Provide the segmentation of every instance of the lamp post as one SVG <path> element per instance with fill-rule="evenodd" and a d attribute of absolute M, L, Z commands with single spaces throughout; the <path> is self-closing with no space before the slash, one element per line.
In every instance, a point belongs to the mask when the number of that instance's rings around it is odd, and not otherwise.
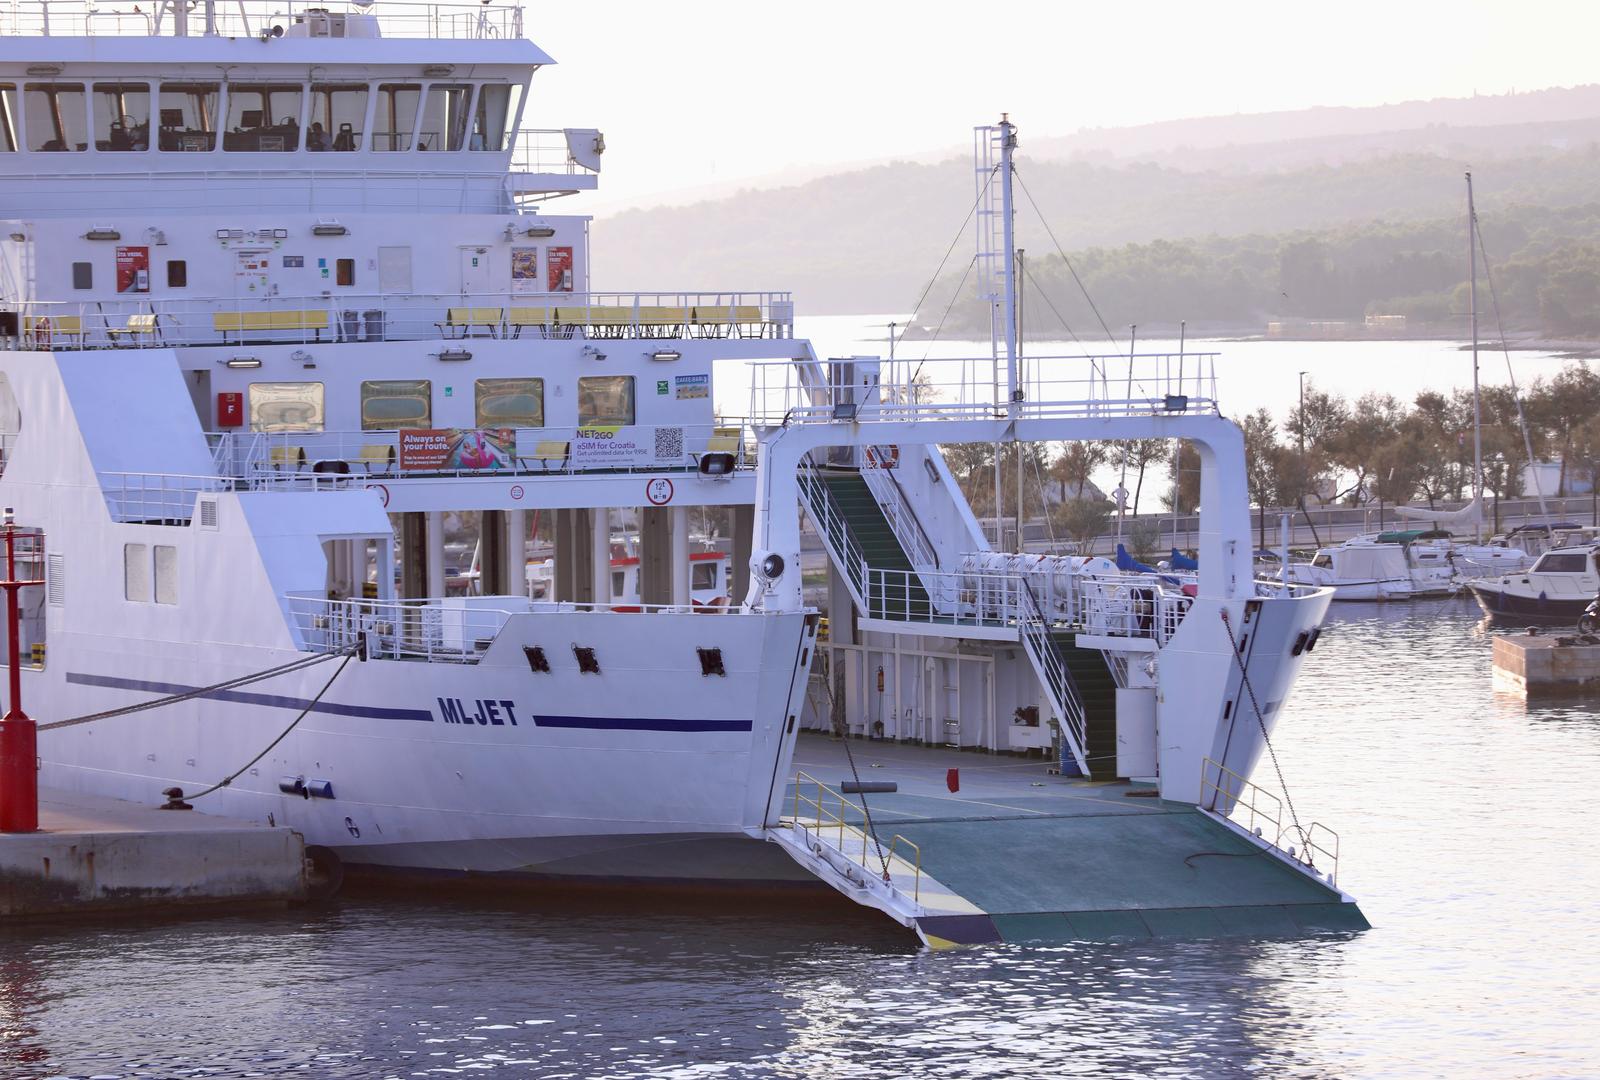
<path fill-rule="evenodd" d="M 13 509 L 6 507 L 0 529 L 6 549 L 6 577 L 0 584 L 6 593 L 6 606 L 10 697 L 7 711 L 0 721 L 0 832 L 10 833 L 31 832 L 38 830 L 37 754 L 36 724 L 21 709 L 19 591 L 21 587 L 44 584 L 36 580 L 19 580 L 16 571 L 16 548 L 19 541 L 31 542 L 31 551 L 36 552 L 42 548 L 40 531 L 16 528 Z"/>
<path fill-rule="evenodd" d="M 1304 433 L 1305 427 L 1304 404 L 1304 377 L 1307 371 L 1298 371 L 1299 385 L 1299 401 L 1298 424 L 1299 431 L 1298 442 L 1299 453 L 1303 456 L 1305 447 L 1305 438 Z"/>

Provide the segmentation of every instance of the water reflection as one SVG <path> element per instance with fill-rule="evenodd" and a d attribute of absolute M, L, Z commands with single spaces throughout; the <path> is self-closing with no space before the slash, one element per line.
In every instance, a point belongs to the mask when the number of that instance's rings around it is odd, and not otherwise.
<path fill-rule="evenodd" d="M 871 915 L 821 905 L 780 912 L 598 909 L 584 901 L 565 911 L 476 897 L 351 895 L 331 907 L 201 922 L 120 924 L 110 928 L 23 928 L 0 938 L 0 1073 L 10 1076 L 446 1076 L 465 1072 L 522 1077 L 946 1077 L 1141 1076 L 1592 1075 L 1600 1073 L 1584 1003 L 1600 992 L 1600 932 L 1590 910 L 1600 879 L 1593 777 L 1600 774 L 1600 728 L 1586 702 L 1504 700 L 1490 690 L 1489 642 L 1471 605 L 1449 600 L 1387 605 L 1339 604 L 1273 739 L 1298 806 L 1341 832 L 1341 883 L 1356 893 L 1375 928 L 1366 934 L 1291 940 L 1156 941 L 922 953 L 905 933 Z"/>

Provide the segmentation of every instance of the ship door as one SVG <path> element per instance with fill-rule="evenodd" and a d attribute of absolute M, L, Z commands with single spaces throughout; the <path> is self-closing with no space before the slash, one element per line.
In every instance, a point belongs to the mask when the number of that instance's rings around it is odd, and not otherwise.
<path fill-rule="evenodd" d="M 461 292 L 463 296 L 486 294 L 492 291 L 489 254 L 489 249 L 482 247 L 465 247 L 460 250 L 461 282 Z"/>
<path fill-rule="evenodd" d="M 409 294 L 412 290 L 412 249 L 408 246 L 380 246 L 378 250 L 378 269 L 379 291 L 385 294 Z"/>

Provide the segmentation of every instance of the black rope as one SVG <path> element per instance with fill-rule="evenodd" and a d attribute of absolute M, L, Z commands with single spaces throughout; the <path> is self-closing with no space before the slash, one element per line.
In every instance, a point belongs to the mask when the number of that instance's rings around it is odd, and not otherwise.
<path fill-rule="evenodd" d="M 891 879 L 889 856 L 885 854 L 872 820 L 865 792 L 859 790 L 862 786 L 860 776 L 850 746 L 850 736 L 847 730 L 842 736 L 853 778 L 857 786 L 867 832 L 871 838 L 882 867 L 883 880 L 888 883 Z M 830 716 L 837 711 L 832 689 L 832 658 L 830 654 L 829 677 L 824 684 L 829 700 Z"/>
<path fill-rule="evenodd" d="M 1113 344 L 1117 344 L 1117 338 L 1113 335 L 1072 263 L 1028 189 L 1019 172 L 1013 166 L 1013 174 L 1057 250 L 1078 287 L 1107 337 Z"/>
<path fill-rule="evenodd" d="M 254 765 L 289 735 L 320 701 L 351 660 L 356 656 L 359 646 L 345 652 L 343 661 L 317 694 L 284 730 L 261 751 L 242 767 L 214 785 L 196 794 L 182 796 L 186 800 L 197 799 L 228 786 L 237 778 Z"/>
<path fill-rule="evenodd" d="M 894 340 L 899 341 L 913 322 L 923 303 L 936 283 L 940 274 L 988 190 L 999 167 L 997 164 L 991 171 L 982 188 L 952 240 L 941 261 L 916 303 L 908 320 Z M 960 285 L 956 291 L 959 296 Z"/>
<path fill-rule="evenodd" d="M 967 265 L 962 276 L 933 333 L 929 340 L 923 356 L 919 362 L 911 377 L 910 383 L 914 384 L 931 353 L 932 346 L 938 339 L 944 325 L 955 303 L 960 296 L 966 280 L 977 260 L 978 256 L 974 255 Z"/>
<path fill-rule="evenodd" d="M 41 732 L 89 723 L 195 699 L 261 681 L 328 661 L 342 655 L 352 655 L 361 648 L 358 644 L 347 649 L 299 659 L 282 665 L 215 684 L 136 704 L 77 717 L 38 725 L 37 730 Z"/>
<path fill-rule="evenodd" d="M 1307 834 L 1301 825 L 1267 729 L 1243 659 L 1239 653 L 1227 609 L 1223 608 L 1220 613 L 1230 642 L 1231 652 L 1240 670 L 1242 682 L 1250 699 L 1255 716 L 1289 810 L 1294 828 L 1299 835 L 1307 862 L 1311 862 L 1311 853 Z"/>

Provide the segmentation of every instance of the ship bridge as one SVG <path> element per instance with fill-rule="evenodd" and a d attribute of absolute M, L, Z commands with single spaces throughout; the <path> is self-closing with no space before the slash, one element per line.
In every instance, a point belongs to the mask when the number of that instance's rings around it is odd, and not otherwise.
<path fill-rule="evenodd" d="M 523 37 L 521 8 L 497 4 L 239 3 L 190 11 L 182 4 L 104 6 L 85 0 L 23 0 L 0 9 L 0 190 L 8 204 L 38 216 L 73 216 L 122 210 L 174 213 L 258 209 L 406 212 L 445 208 L 471 213 L 515 211 L 527 202 L 596 189 L 604 142 L 598 130 L 523 128 L 531 77 L 554 59 Z"/>

